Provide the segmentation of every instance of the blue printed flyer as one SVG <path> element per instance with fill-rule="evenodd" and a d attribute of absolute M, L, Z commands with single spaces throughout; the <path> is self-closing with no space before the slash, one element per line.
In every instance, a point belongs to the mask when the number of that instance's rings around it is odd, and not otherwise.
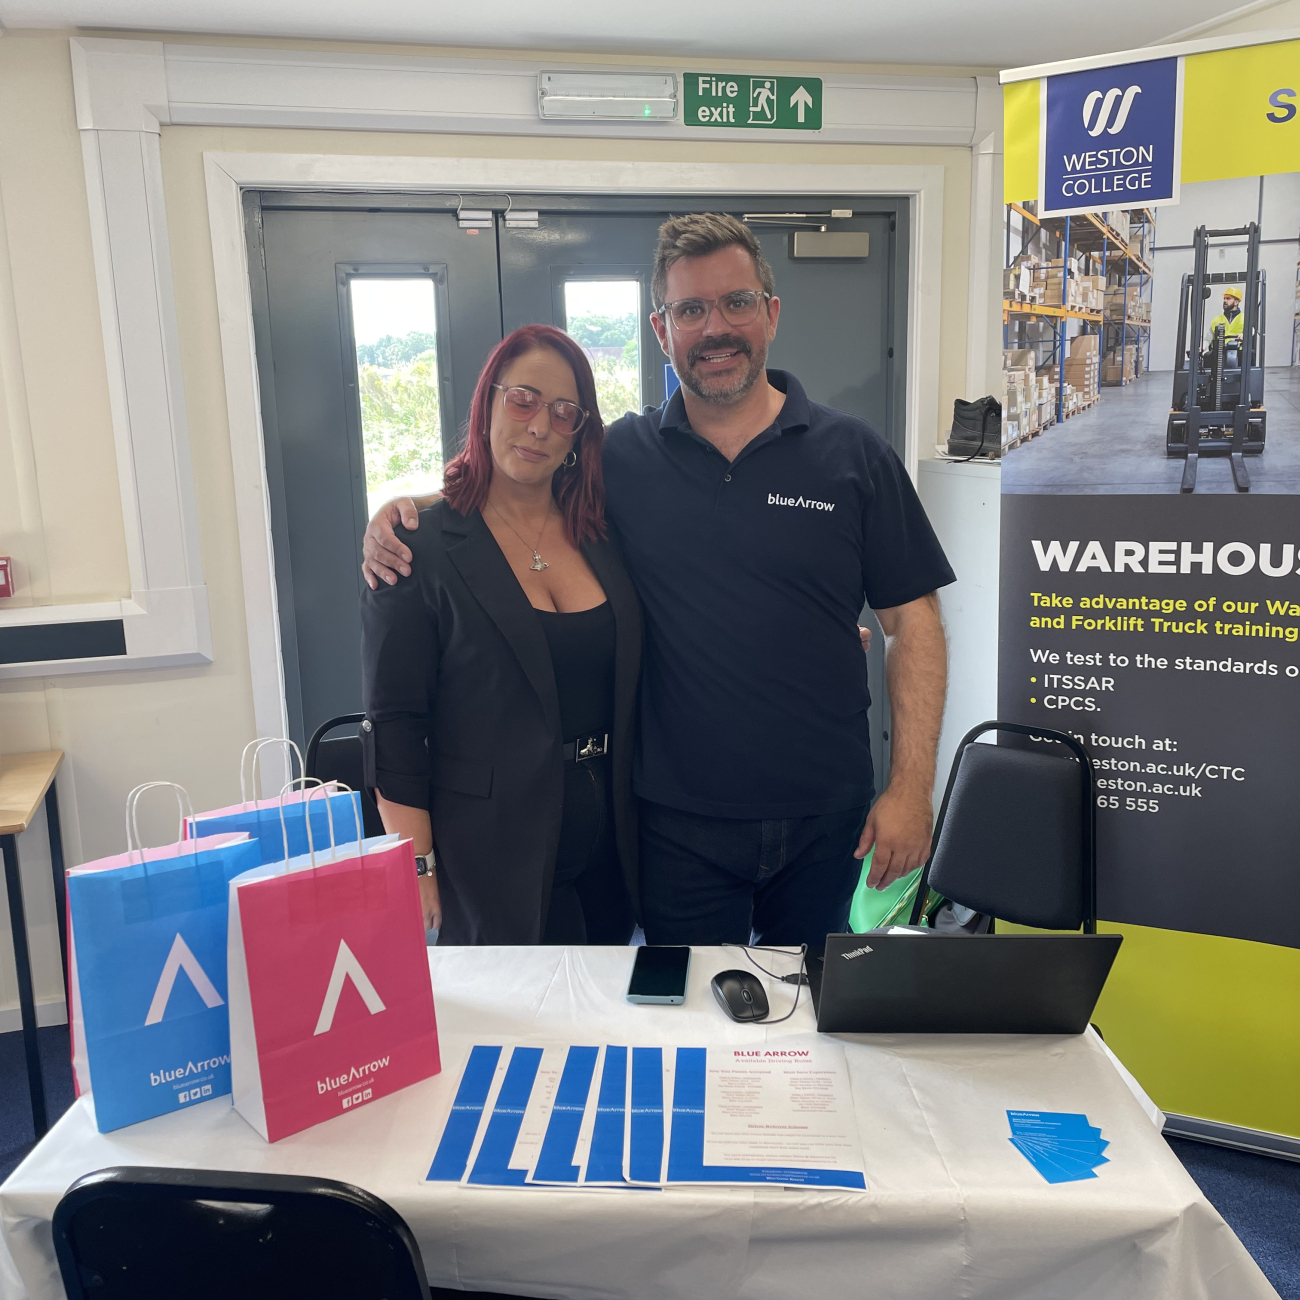
<path fill-rule="evenodd" d="M 646 1189 L 688 1184 L 789 1186 L 865 1190 L 865 1176 L 843 1048 L 811 1037 L 745 1047 L 682 1047 L 603 1045 L 480 1045 L 473 1048 L 464 1067 L 425 1181 L 474 1187 L 560 1189 Z"/>
<path fill-rule="evenodd" d="M 1085 1115 L 1072 1113 L 1008 1110 L 1007 1115 L 1011 1133 L 1010 1142 L 1050 1184 L 1096 1178 L 1096 1169 L 1109 1161 L 1103 1153 L 1110 1143 L 1101 1138 L 1101 1129 L 1090 1124 Z"/>

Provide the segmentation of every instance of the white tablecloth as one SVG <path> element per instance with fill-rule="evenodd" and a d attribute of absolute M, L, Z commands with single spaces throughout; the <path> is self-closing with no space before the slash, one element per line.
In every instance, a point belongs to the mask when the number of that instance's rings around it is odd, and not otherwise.
<path fill-rule="evenodd" d="M 89 1098 L 77 1102 L 0 1190 L 0 1294 L 7 1300 L 62 1300 L 49 1223 L 61 1194 L 80 1175 L 110 1165 L 155 1165 L 310 1174 L 361 1185 L 393 1206 L 414 1230 L 432 1284 L 572 1300 L 776 1300 L 802 1296 L 986 1300 L 1093 1297 L 1099 1300 L 1248 1300 L 1276 1295 L 1238 1240 L 1181 1167 L 1097 1037 L 844 1036 L 866 1164 L 867 1193 L 755 1188 L 676 1188 L 661 1192 L 488 1189 L 422 1183 L 460 1067 L 473 1043 L 531 1042 L 692 1045 L 765 1043 L 815 1029 L 807 999 L 793 1019 L 772 1028 L 734 1024 L 717 1008 L 707 983 L 716 971 L 747 964 L 736 950 L 696 949 L 684 1007 L 633 1007 L 623 1000 L 633 950 L 616 948 L 430 949 L 443 1059 L 442 1075 L 269 1146 L 221 1099 L 105 1135 L 96 1132 Z M 1008 1141 L 1007 1108 L 1084 1112 L 1112 1143 L 1095 1180 L 1049 1186 Z M 774 1017 L 789 1007 L 794 988 L 776 983 L 771 992 Z"/>

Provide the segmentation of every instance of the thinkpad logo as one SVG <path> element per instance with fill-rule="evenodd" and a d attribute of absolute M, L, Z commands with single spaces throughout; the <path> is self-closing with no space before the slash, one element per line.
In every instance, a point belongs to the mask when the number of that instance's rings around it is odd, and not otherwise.
<path fill-rule="evenodd" d="M 865 945 L 856 949 L 840 954 L 846 960 L 855 958 L 865 954 L 871 953 L 874 950 L 869 946 Z"/>

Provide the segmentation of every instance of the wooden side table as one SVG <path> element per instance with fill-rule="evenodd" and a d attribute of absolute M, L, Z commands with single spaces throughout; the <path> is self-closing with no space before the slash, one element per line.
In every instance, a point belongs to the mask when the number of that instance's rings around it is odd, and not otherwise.
<path fill-rule="evenodd" d="M 0 847 L 2 851 L 32 1111 L 36 1140 L 40 1140 L 48 1130 L 48 1125 L 22 889 L 16 837 L 29 827 L 41 802 L 45 802 L 63 970 L 67 971 L 66 889 L 55 777 L 65 755 L 57 751 L 5 755 L 0 758 Z"/>

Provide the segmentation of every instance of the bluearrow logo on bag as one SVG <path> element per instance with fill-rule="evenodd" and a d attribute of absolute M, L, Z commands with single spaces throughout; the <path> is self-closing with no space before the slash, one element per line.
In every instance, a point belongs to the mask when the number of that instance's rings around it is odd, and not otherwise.
<path fill-rule="evenodd" d="M 146 1026 L 159 1023 L 163 1018 L 179 971 L 184 970 L 206 1007 L 211 1008 L 225 1004 L 223 1000 L 182 937 L 178 932 L 165 962 L 144 1023 Z"/>
<path fill-rule="evenodd" d="M 328 986 L 313 1035 L 325 1034 L 332 1028 L 335 1014 L 346 978 L 350 978 L 372 1016 L 386 1009 L 373 984 L 344 939 L 340 940 L 338 950 Z"/>
<path fill-rule="evenodd" d="M 172 1070 L 162 1069 L 150 1072 L 150 1082 L 152 1087 L 182 1079 L 194 1075 L 205 1075 L 231 1062 L 228 1053 L 221 1056 L 196 1062 L 191 1061 L 184 1066 Z"/>
<path fill-rule="evenodd" d="M 1040 214 L 1065 215 L 1114 207 L 1147 207 L 1177 202 L 1180 175 L 1181 59 L 1165 58 L 1103 69 L 1074 72 L 1043 78 L 1045 91 L 1040 93 Z"/>
<path fill-rule="evenodd" d="M 351 1083 L 373 1076 L 388 1066 L 391 1058 L 385 1056 L 365 1065 L 352 1067 L 346 1072 L 332 1078 L 328 1075 L 322 1080 L 317 1081 L 318 1094 L 323 1095 Z"/>
<path fill-rule="evenodd" d="M 768 504 L 800 508 L 813 509 L 829 512 L 834 510 L 836 504 L 814 500 L 800 496 L 796 498 L 783 496 L 776 493 L 770 493 L 768 497 Z"/>
<path fill-rule="evenodd" d="M 840 954 L 846 961 L 870 953 L 874 950 L 869 946 L 865 945 L 856 949 Z"/>

